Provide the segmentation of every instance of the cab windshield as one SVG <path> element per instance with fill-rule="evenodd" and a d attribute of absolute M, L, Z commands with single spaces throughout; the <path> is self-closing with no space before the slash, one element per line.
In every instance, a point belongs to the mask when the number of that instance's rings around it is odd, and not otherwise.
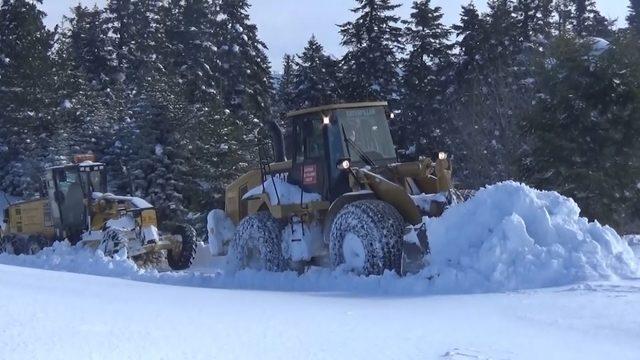
<path fill-rule="evenodd" d="M 86 184 L 89 188 L 84 190 L 89 194 L 96 192 L 106 192 L 106 177 L 102 171 L 92 171 L 88 172 L 83 172 L 81 173 L 84 178 L 83 184 Z"/>
<path fill-rule="evenodd" d="M 79 175 L 77 167 L 67 167 L 63 171 L 59 173 L 59 178 L 57 184 L 59 192 L 60 190 L 66 196 L 68 192 L 72 185 L 79 183 Z"/>
<path fill-rule="evenodd" d="M 345 148 L 356 161 L 358 157 L 353 151 L 361 152 L 367 157 L 374 161 L 378 160 L 395 159 L 396 155 L 395 150 L 391 136 L 385 110 L 383 107 L 369 107 L 371 108 L 348 109 L 337 110 L 336 114 L 343 128 L 345 140 Z"/>

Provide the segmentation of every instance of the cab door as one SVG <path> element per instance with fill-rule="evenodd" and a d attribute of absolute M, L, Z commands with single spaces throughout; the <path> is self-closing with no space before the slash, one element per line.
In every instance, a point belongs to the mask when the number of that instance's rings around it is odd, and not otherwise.
<path fill-rule="evenodd" d="M 321 115 L 317 114 L 307 114 L 292 118 L 293 138 L 294 136 L 293 148 L 292 169 L 287 180 L 293 184 L 301 187 L 305 192 L 318 193 L 325 199 L 327 198 L 327 154 L 325 150 L 327 148 L 326 139 L 326 130 Z"/>
<path fill-rule="evenodd" d="M 66 232 L 66 236 L 76 239 L 87 227 L 86 220 L 86 207 L 84 202 L 85 197 L 79 171 L 77 166 L 64 166 L 50 169 L 47 177 L 47 184 L 54 222 L 58 230 Z M 57 235 L 62 236 L 62 234 Z"/>

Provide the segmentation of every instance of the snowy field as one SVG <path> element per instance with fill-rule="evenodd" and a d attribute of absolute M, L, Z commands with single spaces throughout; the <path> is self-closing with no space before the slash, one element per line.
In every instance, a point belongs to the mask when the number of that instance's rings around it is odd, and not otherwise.
<path fill-rule="evenodd" d="M 3 290 L 0 305 L 0 358 L 5 359 L 460 359 L 638 359 L 640 352 L 640 282 L 612 282 L 587 284 L 558 288 L 492 294 L 401 296 L 364 295 L 345 292 L 325 292 L 269 291 L 169 286 L 119 279 L 0 265 L 0 286 Z"/>
<path fill-rule="evenodd" d="M 430 266 L 418 274 L 402 278 L 389 272 L 379 277 L 362 278 L 342 272 L 316 268 L 302 275 L 248 271 L 233 273 L 226 271 L 224 259 L 212 258 L 203 244 L 194 265 L 188 272 L 177 273 L 142 270 L 126 259 L 112 259 L 61 243 L 34 256 L 0 256 L 0 359 L 438 359 L 640 359 L 640 263 L 637 238 L 622 239 L 614 230 L 580 218 L 577 204 L 555 193 L 536 191 L 515 183 L 504 183 L 478 191 L 476 197 L 447 211 L 441 219 L 426 219 L 433 252 Z"/>

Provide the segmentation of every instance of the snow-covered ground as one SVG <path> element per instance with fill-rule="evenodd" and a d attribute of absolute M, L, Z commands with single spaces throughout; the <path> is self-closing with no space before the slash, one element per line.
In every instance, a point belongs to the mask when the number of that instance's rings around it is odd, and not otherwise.
<path fill-rule="evenodd" d="M 640 352 L 640 282 L 615 282 L 587 284 L 558 288 L 492 294 L 403 296 L 364 295 L 345 291 L 328 292 L 270 291 L 170 286 L 119 279 L 0 265 L 0 359 L 352 359 L 638 359 Z"/>
<path fill-rule="evenodd" d="M 481 189 L 474 198 L 447 211 L 441 219 L 426 219 L 433 253 L 429 258 L 430 266 L 418 274 L 402 278 L 393 273 L 367 278 L 316 267 L 304 274 L 243 271 L 236 273 L 227 271 L 224 259 L 210 257 L 207 247 L 201 245 L 194 265 L 188 272 L 174 273 L 140 269 L 123 257 L 112 259 L 61 242 L 35 256 L 0 256 L 0 359 L 59 359 L 78 358 L 115 359 L 164 358 L 213 359 L 565 359 L 640 359 L 640 260 L 629 245 L 636 241 L 622 238 L 613 230 L 580 218 L 577 204 L 552 192 L 540 192 L 512 182 Z"/>

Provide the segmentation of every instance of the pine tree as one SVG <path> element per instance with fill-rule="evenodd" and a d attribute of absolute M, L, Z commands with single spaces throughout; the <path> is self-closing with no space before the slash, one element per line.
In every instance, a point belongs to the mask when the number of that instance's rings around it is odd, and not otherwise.
<path fill-rule="evenodd" d="M 113 64 L 110 63 L 110 59 L 113 59 L 113 55 L 109 50 L 106 28 L 101 25 L 102 11 L 95 7 L 91 10 L 81 5 L 78 5 L 71 10 L 73 15 L 69 20 L 71 29 L 69 36 L 71 43 L 67 45 L 73 52 L 74 60 L 78 67 L 84 71 L 88 77 L 89 82 L 98 84 L 106 80 L 113 70 Z"/>
<path fill-rule="evenodd" d="M 273 92 L 270 66 L 266 52 L 267 46 L 258 38 L 256 25 L 251 23 L 248 11 L 250 6 L 247 0 L 220 0 L 217 16 L 217 47 L 219 51 L 222 77 L 221 94 L 224 105 L 235 114 L 262 119 L 266 119 L 270 114 L 270 100 Z"/>
<path fill-rule="evenodd" d="M 176 70 L 185 83 L 186 87 L 186 94 L 188 101 L 194 104 L 209 104 L 215 101 L 221 95 L 222 77 L 225 69 L 221 67 L 218 51 L 216 24 L 215 19 L 217 9 L 214 4 L 207 0 L 192 0 L 184 3 L 175 0 L 165 11 L 167 31 L 167 41 L 171 52 L 169 55 L 172 62 L 171 67 Z M 182 15 L 176 18 L 176 12 Z"/>
<path fill-rule="evenodd" d="M 109 35 L 109 47 L 113 48 L 115 53 L 110 61 L 116 64 L 116 71 L 113 78 L 118 81 L 125 81 L 130 85 L 138 81 L 142 81 L 148 71 L 156 71 L 159 62 L 158 51 L 163 41 L 160 21 L 162 17 L 162 0 L 109 0 L 106 9 L 104 22 L 105 30 Z"/>
<path fill-rule="evenodd" d="M 51 117 L 50 109 L 52 105 L 50 100 L 51 88 L 50 76 L 51 64 L 48 54 L 53 44 L 53 33 L 45 28 L 42 20 L 45 14 L 36 7 L 40 1 L 14 0 L 3 0 L 0 9 L 0 124 L 0 139 L 0 166 L 3 170 L 0 176 L 0 188 L 10 193 L 29 196 L 39 191 L 43 162 L 48 153 L 47 149 L 51 136 L 55 131 L 55 123 Z"/>
<path fill-rule="evenodd" d="M 129 57 L 132 61 L 130 70 L 133 78 L 138 80 L 151 72 L 164 72 L 165 70 L 161 65 L 161 59 L 162 49 L 166 43 L 166 39 L 162 30 L 163 0 L 137 0 L 132 3 L 130 14 L 132 19 L 134 40 L 131 46 L 131 53 Z"/>
<path fill-rule="evenodd" d="M 224 207 L 224 195 L 226 186 L 247 170 L 249 164 L 256 160 L 249 157 L 254 151 L 255 142 L 246 142 L 247 130 L 230 112 L 223 109 L 220 104 L 214 104 L 209 107 L 197 106 L 191 107 L 187 113 L 181 119 L 187 119 L 186 133 L 180 135 L 190 144 L 187 149 L 188 159 L 184 166 L 189 170 L 184 181 L 184 188 L 185 204 L 193 211 L 199 211 L 205 213 L 211 209 Z"/>
<path fill-rule="evenodd" d="M 402 140 L 401 148 L 414 150 L 418 154 L 429 154 L 436 151 L 450 151 L 452 147 L 450 138 L 454 133 L 445 111 L 447 90 L 451 85 L 452 57 L 453 45 L 449 41 L 452 31 L 442 23 L 443 14 L 441 7 L 432 7 L 430 0 L 414 1 L 412 8 L 413 10 L 409 21 L 405 21 L 406 26 L 405 30 L 406 44 L 412 49 L 403 65 L 403 87 L 402 114 L 395 123 L 396 133 L 403 134 L 397 137 Z"/>
<path fill-rule="evenodd" d="M 521 153 L 527 144 L 527 139 L 522 137 L 519 131 L 520 114 L 530 106 L 530 100 L 535 84 L 531 80 L 529 60 L 539 45 L 533 30 L 539 23 L 537 6 L 529 6 L 526 25 L 524 21 L 524 2 L 516 3 L 510 0 L 493 0 L 488 3 L 489 11 L 480 18 L 473 6 L 463 8 L 462 24 L 455 29 L 461 37 L 458 46 L 462 55 L 457 69 L 456 86 L 449 99 L 452 106 L 450 116 L 457 130 L 456 139 L 460 143 L 455 154 L 457 163 L 466 170 L 461 176 L 470 186 L 480 186 L 502 180 L 516 178 L 518 173 L 517 165 Z"/>
<path fill-rule="evenodd" d="M 42 20 L 45 14 L 37 8 L 36 4 L 42 1 L 33 2 L 25 0 L 3 0 L 0 9 L 0 90 L 3 94 L 0 98 L 0 106 L 6 111 L 10 112 L 14 109 L 18 112 L 25 108 L 44 103 L 43 83 L 50 64 L 48 53 L 51 49 L 53 44 L 53 33 L 45 28 Z M 33 125 L 41 125 L 34 119 L 27 122 Z"/>
<path fill-rule="evenodd" d="M 124 69 L 129 68 L 132 61 L 131 57 L 131 45 L 135 40 L 135 36 L 133 20 L 130 14 L 133 0 L 109 0 L 106 6 L 104 23 L 105 29 L 111 36 L 109 45 L 114 51 L 113 58 L 109 60 L 115 63 L 117 71 L 114 75 L 114 79 L 122 81 L 126 77 Z"/>
<path fill-rule="evenodd" d="M 473 73 L 479 73 L 482 67 L 486 62 L 485 38 L 488 30 L 485 20 L 481 18 L 480 13 L 472 2 L 462 8 L 460 24 L 454 25 L 453 29 L 456 33 L 458 40 L 456 45 L 459 50 L 460 57 L 457 68 L 457 78 L 459 82 L 463 81 Z"/>
<path fill-rule="evenodd" d="M 283 71 L 278 81 L 276 100 L 276 105 L 277 113 L 282 113 L 290 111 L 294 109 L 295 84 L 294 82 L 295 62 L 294 57 L 286 53 L 283 58 Z"/>
<path fill-rule="evenodd" d="M 535 185 L 545 189 L 554 189 L 575 199 L 588 217 L 613 225 L 620 226 L 629 222 L 630 207 L 636 206 L 640 194 L 637 185 L 640 167 L 637 157 L 639 146 L 635 140 L 640 134 L 640 126 L 635 115 L 640 105 L 637 89 L 640 77 L 637 64 L 640 56 L 638 49 L 621 42 L 599 58 L 593 56 L 590 42 L 577 40 L 570 37 L 560 37 L 552 43 L 545 57 L 540 60 L 539 71 L 541 93 L 537 95 L 536 105 L 527 118 L 525 129 L 535 137 L 525 176 Z"/>
<path fill-rule="evenodd" d="M 572 0 L 555 0 L 553 7 L 556 18 L 555 27 L 555 32 L 562 36 L 568 36 L 571 32 L 573 27 L 575 16 L 575 7 Z"/>
<path fill-rule="evenodd" d="M 108 88 L 109 84 L 107 75 L 110 71 L 110 64 L 106 61 L 109 57 L 99 45 L 106 41 L 100 31 L 99 16 L 100 12 L 96 7 L 92 10 L 76 6 L 73 11 L 73 17 L 67 18 L 69 26 L 64 25 L 57 30 L 55 49 L 52 55 L 52 75 L 54 86 L 51 97 L 53 101 L 53 116 L 56 120 L 57 127 L 51 152 L 52 164 L 72 158 L 74 154 L 91 152 L 99 156 L 108 145 L 113 142 L 113 130 L 116 114 L 111 103 L 112 95 Z"/>
<path fill-rule="evenodd" d="M 337 66 L 336 62 L 324 53 L 324 49 L 314 36 L 312 36 L 302 54 L 298 56 L 294 73 L 294 90 L 293 104 L 295 108 L 303 108 L 319 106 L 335 103 L 338 99 L 337 70 Z"/>
<path fill-rule="evenodd" d="M 574 21 L 575 27 L 574 31 L 577 36 L 582 38 L 591 37 L 598 37 L 610 39 L 614 36 L 613 25 L 614 22 L 609 20 L 600 13 L 597 8 L 594 0 L 573 0 L 575 4 L 575 19 Z"/>
<path fill-rule="evenodd" d="M 158 208 L 158 214 L 161 221 L 183 218 L 186 213 L 184 198 L 182 194 L 183 186 L 182 178 L 186 169 L 185 162 L 186 156 L 183 152 L 184 146 L 178 139 L 180 132 L 176 130 L 180 127 L 182 111 L 180 100 L 168 85 L 170 80 L 155 76 L 145 79 L 145 91 L 135 98 L 135 105 L 131 110 L 132 119 L 135 123 L 136 131 L 130 134 L 132 141 L 136 144 L 127 160 L 135 195 L 148 199 Z"/>
<path fill-rule="evenodd" d="M 514 6 L 514 10 L 516 18 L 516 26 L 518 30 L 517 39 L 521 44 L 529 44 L 538 43 L 542 40 L 548 39 L 551 35 L 552 7 L 553 0 L 517 0 Z"/>
<path fill-rule="evenodd" d="M 164 25 L 160 28 L 166 42 L 162 48 L 162 53 L 163 63 L 169 73 L 176 75 L 179 69 L 185 65 L 185 60 L 189 59 L 185 55 L 185 40 L 186 30 L 185 26 L 187 15 L 185 11 L 187 5 L 193 3 L 193 1 L 186 3 L 182 0 L 169 0 L 164 2 L 160 9 L 160 18 L 159 23 Z"/>
<path fill-rule="evenodd" d="M 112 35 L 110 38 L 116 51 L 117 74 L 121 74 L 113 87 L 111 101 L 120 111 L 115 114 L 114 138 L 105 151 L 105 161 L 109 163 L 114 187 L 119 193 L 130 193 L 150 199 L 158 208 L 161 219 L 183 216 L 186 211 L 182 194 L 183 165 L 187 158 L 184 148 L 188 143 L 175 140 L 180 132 L 180 120 L 171 114 L 182 112 L 174 109 L 184 107 L 182 88 L 167 70 L 174 61 L 163 57 L 171 53 L 162 23 L 166 15 L 165 8 L 160 0 L 111 0 L 107 7 L 106 25 Z M 126 167 L 127 175 L 119 171 L 122 166 Z"/>
<path fill-rule="evenodd" d="M 640 34 L 640 0 L 630 0 L 629 13 L 627 17 L 627 21 L 630 29 Z"/>
<path fill-rule="evenodd" d="M 353 101 L 374 100 L 389 100 L 393 102 L 399 95 L 398 78 L 399 62 L 398 55 L 402 50 L 402 29 L 398 26 L 399 18 L 392 13 L 401 5 L 392 4 L 390 0 L 356 0 L 358 6 L 350 11 L 359 15 L 355 21 L 340 25 L 340 33 L 342 37 L 342 45 L 349 49 L 342 60 L 343 65 L 342 92 L 347 100 Z"/>
<path fill-rule="evenodd" d="M 517 23 L 514 10 L 514 5 L 512 0 L 489 0 L 488 4 L 489 12 L 485 15 L 488 25 L 487 40 L 491 49 L 487 54 L 490 60 L 499 66 L 508 66 L 508 63 L 520 52 L 522 44 L 518 38 Z"/>

